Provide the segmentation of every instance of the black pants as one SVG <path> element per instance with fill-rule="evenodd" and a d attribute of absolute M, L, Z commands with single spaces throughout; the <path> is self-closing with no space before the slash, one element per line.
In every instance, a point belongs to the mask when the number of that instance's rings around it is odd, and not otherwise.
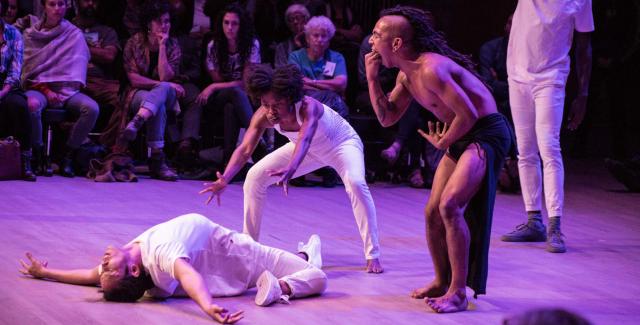
<path fill-rule="evenodd" d="M 3 136 L 14 136 L 19 141 L 22 151 L 31 149 L 31 123 L 26 98 L 23 92 L 19 90 L 11 90 L 4 98 L 0 99 L 0 131 Z"/>

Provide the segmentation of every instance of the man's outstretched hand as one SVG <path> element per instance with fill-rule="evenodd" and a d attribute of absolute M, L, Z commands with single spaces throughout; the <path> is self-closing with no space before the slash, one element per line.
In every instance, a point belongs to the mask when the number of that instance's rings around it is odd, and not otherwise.
<path fill-rule="evenodd" d="M 22 268 L 18 271 L 24 275 L 29 275 L 35 278 L 44 278 L 46 270 L 48 263 L 47 261 L 40 261 L 35 258 L 30 252 L 28 252 L 25 254 L 30 263 L 30 264 L 26 263 L 21 259 L 20 261 Z"/>
<path fill-rule="evenodd" d="M 230 313 L 224 308 L 214 304 L 211 304 L 205 312 L 211 317 L 218 322 L 222 324 L 231 324 L 235 323 L 240 320 L 244 317 L 242 310 L 238 311 L 234 313 Z"/>

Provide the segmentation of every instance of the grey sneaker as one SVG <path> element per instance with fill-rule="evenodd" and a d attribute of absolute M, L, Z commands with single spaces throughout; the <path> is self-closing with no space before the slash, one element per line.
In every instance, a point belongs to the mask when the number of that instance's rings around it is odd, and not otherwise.
<path fill-rule="evenodd" d="M 565 237 L 559 229 L 550 229 L 546 242 L 547 244 L 546 251 L 553 253 L 566 253 L 566 247 L 563 238 Z"/>
<path fill-rule="evenodd" d="M 529 222 L 525 224 L 518 225 L 515 230 L 502 236 L 500 240 L 507 242 L 543 242 L 547 240 L 546 232 L 546 228 L 544 224 L 540 222 Z"/>

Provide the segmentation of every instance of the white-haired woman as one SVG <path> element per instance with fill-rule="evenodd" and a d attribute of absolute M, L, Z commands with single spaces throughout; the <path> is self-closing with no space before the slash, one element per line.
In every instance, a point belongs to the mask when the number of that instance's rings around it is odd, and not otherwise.
<path fill-rule="evenodd" d="M 343 55 L 338 52 L 329 49 L 330 42 L 334 35 L 336 30 L 334 25 L 329 18 L 322 16 L 317 16 L 310 19 L 304 27 L 305 38 L 307 43 L 307 47 L 290 53 L 288 62 L 298 65 L 302 71 L 304 76 L 304 86 L 306 94 L 314 98 L 337 111 L 341 116 L 346 117 L 348 114 L 348 108 L 342 98 L 347 86 L 347 74 L 346 63 Z"/>
<path fill-rule="evenodd" d="M 274 62 L 276 67 L 279 67 L 288 64 L 288 58 L 290 53 L 306 46 L 304 27 L 310 18 L 310 13 L 304 5 L 298 4 L 292 4 L 287 9 L 285 13 L 285 19 L 287 26 L 291 33 L 290 37 L 276 45 Z"/>

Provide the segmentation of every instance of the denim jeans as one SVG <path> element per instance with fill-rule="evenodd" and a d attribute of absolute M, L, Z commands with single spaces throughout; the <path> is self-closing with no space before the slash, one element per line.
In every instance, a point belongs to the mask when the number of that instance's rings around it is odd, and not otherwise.
<path fill-rule="evenodd" d="M 96 123 L 99 113 L 99 106 L 93 99 L 84 94 L 77 92 L 63 103 L 62 108 L 70 111 L 74 114 L 79 116 L 77 120 L 72 127 L 71 132 L 66 144 L 71 148 L 78 148 L 84 142 Z M 34 90 L 29 90 L 25 92 L 28 99 L 35 99 L 38 103 L 37 107 L 30 109 L 32 130 L 32 145 L 39 147 L 43 146 L 43 142 L 42 133 L 43 133 L 41 115 L 43 110 L 48 105 L 48 101 L 45 95 L 38 91 Z"/>
<path fill-rule="evenodd" d="M 166 111 L 175 105 L 176 101 L 176 92 L 168 83 L 162 82 L 155 86 L 150 90 L 137 90 L 130 105 L 130 112 L 135 113 L 142 107 L 146 108 L 152 113 L 152 117 L 146 121 L 147 135 L 147 145 L 153 149 L 164 148 L 164 138 L 167 115 Z"/>

